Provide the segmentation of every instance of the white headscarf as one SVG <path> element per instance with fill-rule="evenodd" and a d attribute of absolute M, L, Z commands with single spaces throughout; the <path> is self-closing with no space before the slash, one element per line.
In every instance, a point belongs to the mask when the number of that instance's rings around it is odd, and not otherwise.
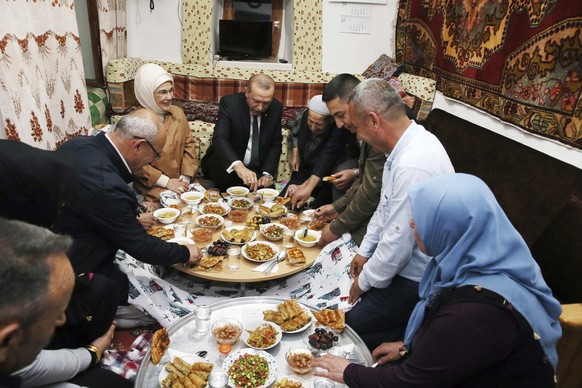
<path fill-rule="evenodd" d="M 159 107 L 154 98 L 154 93 L 159 86 L 167 82 L 171 82 L 173 87 L 173 77 L 161 67 L 158 64 L 144 64 L 137 70 L 134 82 L 134 91 L 137 99 L 141 106 L 163 116 L 166 112 L 161 108 Z"/>

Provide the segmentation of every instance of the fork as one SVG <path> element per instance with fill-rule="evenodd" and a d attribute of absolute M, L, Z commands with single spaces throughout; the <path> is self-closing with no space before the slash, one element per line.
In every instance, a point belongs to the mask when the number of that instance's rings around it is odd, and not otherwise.
<path fill-rule="evenodd" d="M 266 269 L 261 272 L 265 275 L 269 275 L 273 270 L 277 264 L 285 260 L 287 254 L 285 250 L 284 250 L 279 253 L 279 254 L 269 265 Z"/>

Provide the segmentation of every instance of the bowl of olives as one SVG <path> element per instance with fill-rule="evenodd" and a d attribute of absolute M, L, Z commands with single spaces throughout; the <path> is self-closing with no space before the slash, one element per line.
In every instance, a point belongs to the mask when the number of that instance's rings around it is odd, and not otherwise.
<path fill-rule="evenodd" d="M 305 343 L 311 351 L 317 354 L 326 353 L 330 349 L 340 343 L 340 334 L 330 329 L 320 327 L 316 327 L 316 328 L 309 330 L 305 333 L 304 340 Z"/>

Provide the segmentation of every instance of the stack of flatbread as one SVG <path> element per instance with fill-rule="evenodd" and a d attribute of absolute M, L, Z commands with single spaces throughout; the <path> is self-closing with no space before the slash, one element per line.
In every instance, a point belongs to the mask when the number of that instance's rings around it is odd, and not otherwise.
<path fill-rule="evenodd" d="M 303 252 L 300 248 L 296 247 L 286 248 L 287 256 L 287 262 L 290 264 L 302 264 L 306 262 L 306 258 Z"/>
<path fill-rule="evenodd" d="M 255 231 L 254 228 L 249 227 L 245 227 L 241 229 L 225 229 L 222 233 L 225 239 L 229 242 L 237 244 L 241 244 L 249 242 L 252 238 Z"/>
<path fill-rule="evenodd" d="M 345 312 L 339 310 L 335 310 L 323 309 L 319 312 L 313 312 L 313 314 L 318 321 L 322 324 L 327 326 L 336 331 L 342 332 L 345 327 Z"/>
<path fill-rule="evenodd" d="M 169 373 L 168 375 L 161 383 L 162 388 L 201 388 L 207 386 L 208 376 L 213 368 L 213 363 L 197 362 L 191 365 L 183 360 L 179 357 L 175 357 L 171 362 L 166 363 L 165 368 Z"/>
<path fill-rule="evenodd" d="M 263 311 L 264 320 L 273 322 L 279 325 L 283 331 L 295 331 L 307 325 L 311 320 L 310 315 L 294 300 L 288 300 L 281 303 L 277 307 L 277 311 L 269 310 Z"/>
<path fill-rule="evenodd" d="M 171 239 L 175 237 L 174 232 L 174 230 L 170 228 L 167 229 L 163 227 L 159 226 L 155 226 L 146 231 L 148 234 L 152 236 L 157 237 L 161 239 L 166 241 Z"/>

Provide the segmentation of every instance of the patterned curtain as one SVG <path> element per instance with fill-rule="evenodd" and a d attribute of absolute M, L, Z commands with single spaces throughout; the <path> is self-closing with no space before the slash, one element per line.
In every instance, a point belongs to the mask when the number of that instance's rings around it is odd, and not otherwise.
<path fill-rule="evenodd" d="M 0 14 L 2 18 L 0 25 L 0 137 L 12 140 L 19 140 L 42 149 L 55 149 L 68 139 L 77 135 L 86 134 L 90 126 L 90 118 L 84 72 L 73 0 L 37 0 L 33 2 L 24 0 L 0 0 Z"/>
<path fill-rule="evenodd" d="M 106 68 L 110 59 L 127 58 L 127 40 L 126 17 L 126 0 L 97 0 L 98 13 L 99 17 L 101 53 L 102 58 L 103 74 L 106 74 Z"/>

